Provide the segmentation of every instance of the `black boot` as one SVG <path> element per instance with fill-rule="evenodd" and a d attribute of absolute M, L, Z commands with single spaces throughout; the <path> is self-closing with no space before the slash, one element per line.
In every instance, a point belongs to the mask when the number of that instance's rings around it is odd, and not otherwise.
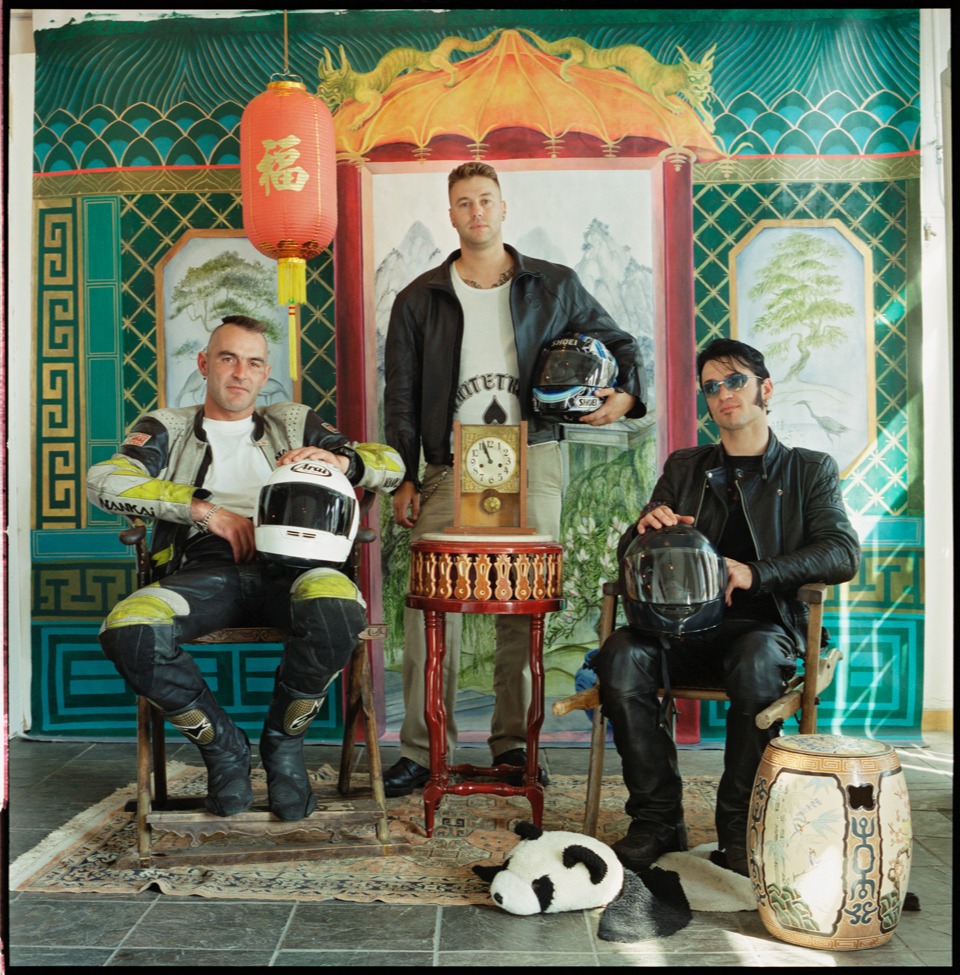
<path fill-rule="evenodd" d="M 260 754 L 267 776 L 269 809 L 279 818 L 286 821 L 298 821 L 308 816 L 316 808 L 317 800 L 311 789 L 303 752 L 304 738 L 311 722 L 318 715 L 326 695 L 305 695 L 285 685 L 278 677 L 260 741 Z"/>
<path fill-rule="evenodd" d="M 249 809 L 254 801 L 249 779 L 251 763 L 249 739 L 219 705 L 206 685 L 200 695 L 186 707 L 163 715 L 183 734 L 197 745 L 207 769 L 208 779 L 205 807 L 212 813 L 221 817 L 228 817 Z"/>
<path fill-rule="evenodd" d="M 767 730 L 756 728 L 755 717 L 766 705 L 762 703 L 740 702 L 729 706 L 726 722 L 726 740 L 724 758 L 724 772 L 719 783 L 715 819 L 718 837 L 719 863 L 744 876 L 749 876 L 747 842 L 750 803 L 756 772 L 767 744 L 779 735 L 779 723 Z"/>
<path fill-rule="evenodd" d="M 677 764 L 676 747 L 668 729 L 661 727 L 658 702 L 655 696 L 648 700 L 645 696 L 604 704 L 604 713 L 612 722 L 616 747 L 621 757 L 624 782 L 630 795 L 624 809 L 631 818 L 628 834 L 611 847 L 626 868 L 636 871 L 647 868 L 664 853 L 687 850 L 687 845 L 682 803 L 682 782 Z"/>

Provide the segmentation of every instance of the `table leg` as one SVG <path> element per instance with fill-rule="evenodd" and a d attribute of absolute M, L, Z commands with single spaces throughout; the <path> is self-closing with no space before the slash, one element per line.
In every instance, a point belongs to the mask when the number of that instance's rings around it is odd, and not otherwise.
<path fill-rule="evenodd" d="M 541 827 L 544 798 L 542 785 L 539 780 L 539 734 L 544 718 L 544 674 L 542 656 L 544 636 L 544 613 L 530 615 L 530 648 L 531 700 L 528 712 L 527 731 L 527 764 L 525 776 L 525 787 L 527 798 L 531 805 L 533 821 L 536 826 Z"/>
<path fill-rule="evenodd" d="M 448 774 L 446 745 L 447 719 L 443 697 L 443 663 L 445 655 L 445 613 L 428 610 L 423 610 L 426 646 L 425 685 L 425 719 L 428 731 L 430 754 L 430 778 L 423 790 L 426 836 L 432 838 L 436 807 L 446 790 Z"/>

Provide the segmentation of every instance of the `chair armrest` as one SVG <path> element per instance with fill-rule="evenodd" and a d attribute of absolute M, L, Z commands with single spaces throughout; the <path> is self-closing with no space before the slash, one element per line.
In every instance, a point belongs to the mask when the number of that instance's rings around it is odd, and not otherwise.
<path fill-rule="evenodd" d="M 808 673 L 794 677 L 789 683 L 786 692 L 778 699 L 757 715 L 755 723 L 758 728 L 767 729 L 776 721 L 785 720 L 793 715 L 801 708 L 806 680 L 815 680 L 815 696 L 818 697 L 832 682 L 837 665 L 844 656 L 839 648 L 833 648 L 819 658 L 816 665 L 816 674 Z"/>
<path fill-rule="evenodd" d="M 554 716 L 561 717 L 575 710 L 589 710 L 595 708 L 599 705 L 599 690 L 596 685 L 568 697 L 555 701 L 552 706 L 552 712 Z"/>
<path fill-rule="evenodd" d="M 827 584 L 820 582 L 815 582 L 802 585 L 797 592 L 797 598 L 801 601 L 813 605 L 821 605 L 825 600 L 826 596 L 826 592 L 828 588 Z"/>
<path fill-rule="evenodd" d="M 149 556 L 147 536 L 147 527 L 144 521 L 138 517 L 129 517 L 130 526 L 119 533 L 119 539 L 124 545 L 133 546 L 136 562 L 138 588 L 142 588 L 151 582 L 151 565 Z"/>
<path fill-rule="evenodd" d="M 141 541 L 145 540 L 147 531 L 145 523 L 139 518 L 135 517 L 130 519 L 131 523 L 129 527 L 120 531 L 119 538 L 123 545 L 132 546 L 139 545 Z"/>

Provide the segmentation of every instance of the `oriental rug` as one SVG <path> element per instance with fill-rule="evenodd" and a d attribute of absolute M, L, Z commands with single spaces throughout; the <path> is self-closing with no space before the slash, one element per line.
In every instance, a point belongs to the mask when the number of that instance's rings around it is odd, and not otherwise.
<path fill-rule="evenodd" d="M 68 823 L 10 865 L 10 889 L 42 893 L 135 894 L 151 888 L 170 895 L 233 899 L 316 901 L 335 899 L 365 903 L 460 905 L 489 903 L 489 886 L 470 869 L 476 863 L 500 864 L 518 839 L 512 828 L 518 821 L 530 819 L 530 807 L 524 798 L 483 795 L 444 797 L 437 810 L 433 838 L 425 837 L 422 794 L 387 800 L 392 840 L 411 844 L 409 854 L 380 857 L 192 867 L 117 869 L 116 862 L 136 848 L 136 829 L 132 814 L 123 808 L 135 793 L 133 785 L 118 791 Z M 695 853 L 670 856 L 688 859 L 696 875 L 713 868 L 721 885 L 742 880 L 733 901 L 711 889 L 699 896 L 694 890 L 685 891 L 694 910 L 754 910 L 749 881 L 709 864 L 704 851 L 716 844 L 712 819 L 717 779 L 702 775 L 684 780 L 684 804 L 691 848 L 702 847 Z M 543 828 L 581 832 L 586 776 L 555 775 L 546 791 Z M 623 809 L 625 795 L 621 778 L 604 777 L 597 837 L 610 844 L 624 834 L 628 821 Z M 203 795 L 206 780 L 205 769 L 171 763 L 171 791 Z M 314 774 L 319 786 L 335 782 L 335 771 L 325 765 Z"/>

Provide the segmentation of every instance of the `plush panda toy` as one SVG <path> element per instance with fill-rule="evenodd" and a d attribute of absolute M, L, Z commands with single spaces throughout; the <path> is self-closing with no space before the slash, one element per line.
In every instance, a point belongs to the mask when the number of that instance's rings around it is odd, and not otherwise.
<path fill-rule="evenodd" d="M 531 823 L 519 822 L 514 831 L 522 838 L 501 866 L 474 865 L 473 870 L 482 879 L 491 883 L 490 895 L 495 903 L 510 913 L 521 915 L 558 912 L 606 906 L 618 896 L 623 887 L 624 869 L 610 847 L 589 836 L 563 831 L 545 832 Z"/>
<path fill-rule="evenodd" d="M 514 830 L 521 839 L 501 866 L 474 865 L 473 870 L 482 880 L 490 883 L 491 898 L 501 908 L 512 914 L 527 915 L 606 907 L 597 933 L 601 939 L 628 943 L 669 935 L 686 926 L 692 916 L 677 875 L 670 871 L 659 870 L 643 871 L 641 875 L 625 870 L 610 847 L 588 835 L 562 831 L 544 831 L 528 822 L 518 822 Z"/>

